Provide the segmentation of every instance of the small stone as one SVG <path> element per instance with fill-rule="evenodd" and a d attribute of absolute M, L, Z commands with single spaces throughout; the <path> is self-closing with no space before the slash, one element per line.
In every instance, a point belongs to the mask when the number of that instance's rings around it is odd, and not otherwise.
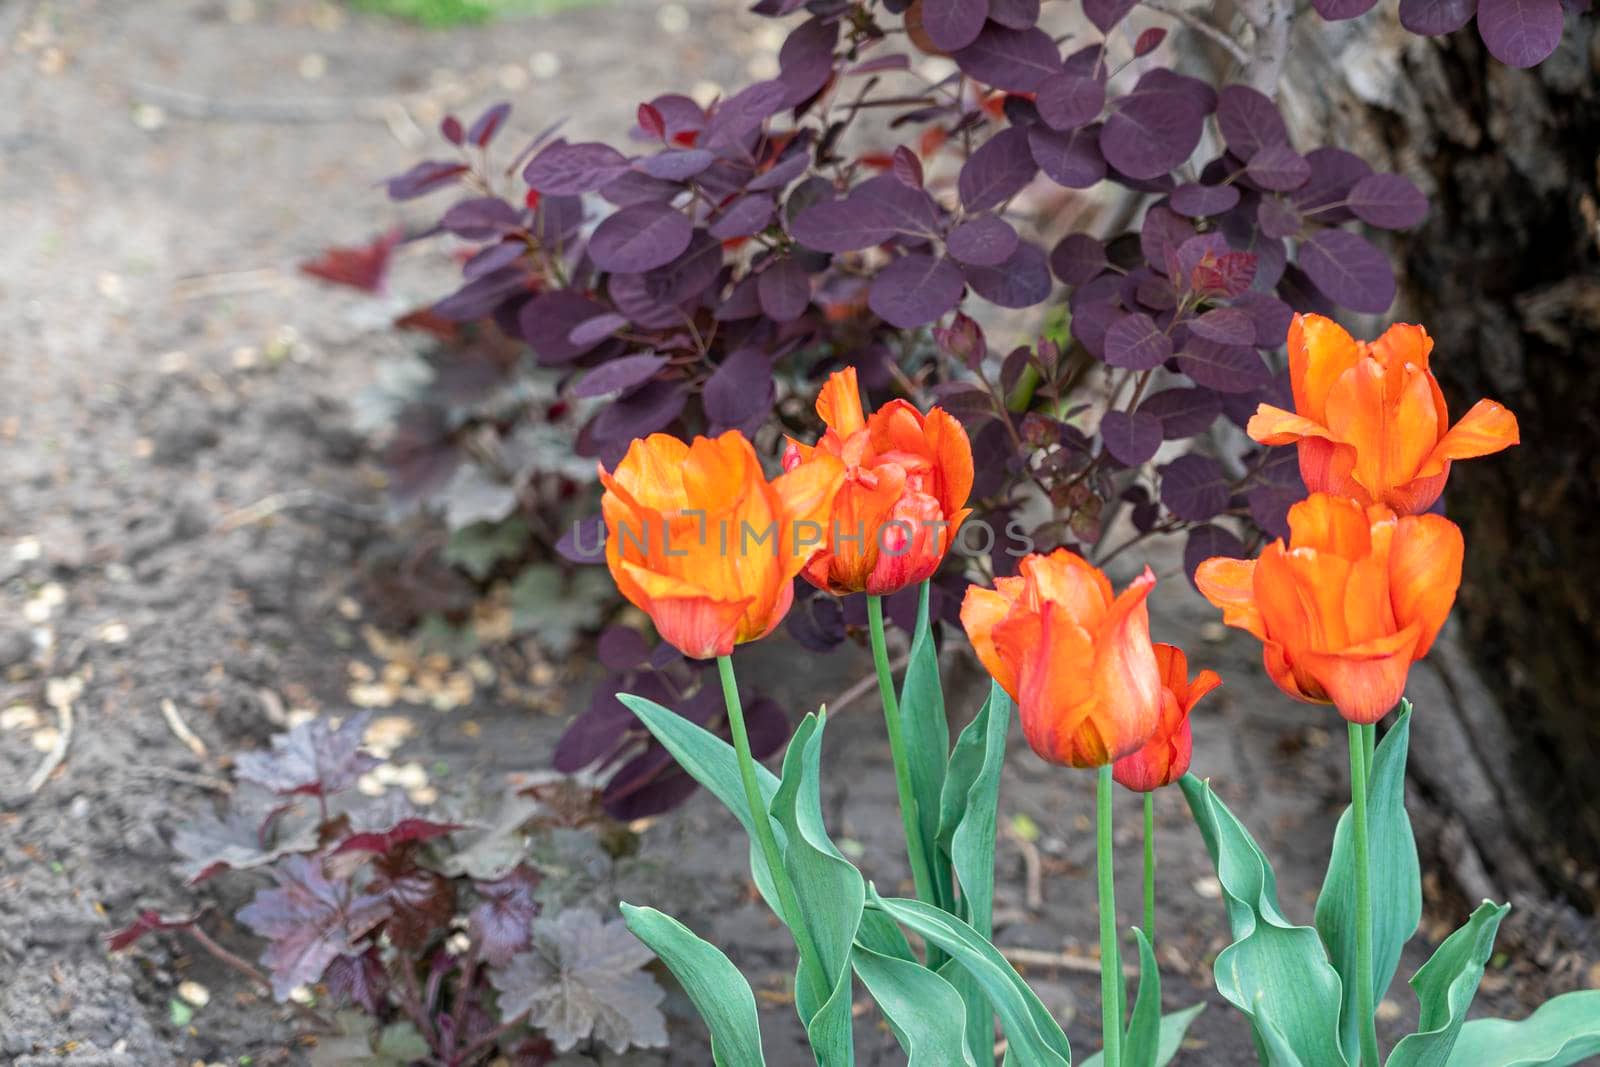
<path fill-rule="evenodd" d="M 1219 899 L 1222 894 L 1222 888 L 1219 880 L 1213 876 L 1207 876 L 1194 880 L 1192 887 L 1196 894 L 1205 899 L 1212 900 Z"/>
<path fill-rule="evenodd" d="M 560 72 L 562 68 L 562 63 L 560 58 L 556 53 L 548 51 L 535 52 L 530 58 L 528 64 L 530 72 L 535 79 L 542 80 L 549 80 L 555 78 Z"/>
<path fill-rule="evenodd" d="M 43 719 L 37 710 L 31 706 L 23 704 L 15 704 L 0 710 L 0 728 L 5 730 L 32 729 L 37 728 Z"/>
<path fill-rule="evenodd" d="M 210 992 L 206 987 L 192 980 L 187 980 L 180 983 L 177 988 L 177 995 L 188 1003 L 196 1007 L 204 1007 L 210 1001 Z"/>
<path fill-rule="evenodd" d="M 1227 634 L 1227 629 L 1225 625 L 1215 620 L 1211 620 L 1201 624 L 1199 631 L 1202 639 L 1210 643 L 1218 643 L 1224 640 Z"/>
<path fill-rule="evenodd" d="M 1393 1022 L 1401 1017 L 1402 1011 L 1400 1005 L 1391 999 L 1385 998 L 1377 1005 L 1375 1012 L 1377 1019 L 1384 1022 Z"/>
<path fill-rule="evenodd" d="M 666 3 L 657 8 L 656 19 L 658 27 L 665 33 L 676 35 L 686 32 L 690 26 L 690 15 L 684 7 L 676 3 Z"/>
<path fill-rule="evenodd" d="M 327 69 L 327 61 L 325 56 L 320 53 L 313 52 L 303 55 L 298 64 L 298 73 L 303 80 L 317 80 L 323 77 Z"/>
<path fill-rule="evenodd" d="M 132 121 L 137 128 L 147 132 L 153 132 L 160 129 L 166 124 L 167 118 L 165 110 L 156 105 L 142 102 L 134 105 L 132 112 Z"/>

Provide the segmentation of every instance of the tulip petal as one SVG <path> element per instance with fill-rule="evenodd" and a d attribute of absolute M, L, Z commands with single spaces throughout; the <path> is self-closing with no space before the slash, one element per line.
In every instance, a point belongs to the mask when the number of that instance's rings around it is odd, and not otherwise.
<path fill-rule="evenodd" d="M 1297 672 L 1289 661 L 1285 647 L 1279 642 L 1268 639 L 1263 641 L 1263 665 L 1268 675 L 1281 691 L 1293 699 L 1306 703 L 1319 704 L 1330 703 L 1318 682 L 1314 679 Z"/>
<path fill-rule="evenodd" d="M 640 565 L 624 561 L 619 568 L 646 599 L 647 605 L 640 605 L 650 616 L 662 638 L 691 658 L 704 659 L 731 654 L 740 622 L 754 599 L 721 600 L 707 590 L 688 581 L 652 571 Z"/>
<path fill-rule="evenodd" d="M 866 423 L 861 400 L 856 369 L 852 367 L 847 367 L 830 375 L 820 391 L 816 404 L 816 411 L 826 425 L 842 438 L 847 438 L 865 427 Z"/>
<path fill-rule="evenodd" d="M 1242 560 L 1229 557 L 1213 557 L 1202 562 L 1195 573 L 1195 584 L 1203 596 L 1214 606 L 1223 611 L 1225 625 L 1245 630 L 1260 640 L 1265 640 L 1267 636 L 1263 621 L 1254 599 L 1254 584 L 1255 560 Z"/>
<path fill-rule="evenodd" d="M 1452 608 L 1461 579 L 1464 554 L 1464 541 L 1460 529 L 1450 520 L 1438 515 L 1404 516 L 1398 520 L 1388 560 L 1390 596 L 1397 625 L 1420 627 L 1415 655 L 1418 659 L 1428 651 Z"/>
<path fill-rule="evenodd" d="M 1434 342 L 1421 325 L 1401 323 L 1394 323 L 1387 328 L 1383 335 L 1368 344 L 1372 355 L 1387 368 L 1402 368 L 1409 364 L 1427 372 L 1429 368 L 1429 360 Z"/>
<path fill-rule="evenodd" d="M 795 576 L 801 569 L 826 544 L 826 522 L 845 473 L 844 465 L 834 457 L 818 453 L 813 460 L 775 478 L 769 485 L 777 505 L 781 571 L 785 581 Z"/>
<path fill-rule="evenodd" d="M 1082 626 L 1095 626 L 1103 619 L 1113 599 L 1111 583 L 1100 570 L 1081 557 L 1064 548 L 1058 548 L 1046 556 L 1032 555 L 1022 561 L 1018 568 L 1028 584 L 1030 605 L 1037 611 L 1046 601 L 1061 604 L 1072 619 Z"/>
<path fill-rule="evenodd" d="M 942 560 L 943 531 L 943 513 L 937 500 L 926 493 L 906 492 L 893 502 L 891 511 L 878 528 L 875 562 L 865 584 L 868 595 L 884 595 L 930 578 Z"/>
<path fill-rule="evenodd" d="M 1349 721 L 1364 724 L 1376 723 L 1401 700 L 1421 630 L 1421 625 L 1414 623 L 1399 632 L 1335 652 L 1304 651 L 1299 654 L 1306 669 L 1315 676 L 1341 715 Z"/>
<path fill-rule="evenodd" d="M 1326 397 L 1326 424 L 1335 440 L 1355 447 L 1354 478 L 1375 498 L 1380 498 L 1390 486 L 1402 484 L 1414 478 L 1437 444 L 1441 433 L 1428 376 L 1419 370 L 1408 370 L 1392 380 L 1377 359 L 1362 359 L 1337 380 Z"/>
<path fill-rule="evenodd" d="M 1110 761 L 1108 744 L 1089 720 L 1095 707 L 1095 652 L 1093 635 L 1077 623 L 1060 604 L 1046 602 L 1038 612 L 1016 612 L 996 628 L 994 638 L 1000 658 L 1016 665 L 1018 690 L 1017 702 L 1024 735 L 1035 752 L 1048 761 L 1074 766 L 1096 766 Z"/>
<path fill-rule="evenodd" d="M 689 501 L 711 503 L 718 511 L 734 509 L 751 489 L 765 481 L 760 468 L 760 462 L 747 438 L 736 430 L 729 430 L 713 439 L 696 437 L 679 465 L 677 475 L 683 496 Z M 677 507 L 684 506 L 681 497 Z"/>
<path fill-rule="evenodd" d="M 1457 460 L 1488 455 L 1520 443 L 1519 427 L 1515 415 L 1496 401 L 1484 399 L 1475 404 L 1460 421 L 1439 440 L 1432 456 L 1435 461 Z"/>
<path fill-rule="evenodd" d="M 1149 566 L 1116 598 L 1095 637 L 1094 679 L 1096 699 L 1091 718 L 1108 751 L 1084 751 L 1080 754 L 1092 756 L 1094 767 L 1143 748 L 1159 725 L 1163 694 L 1158 666 L 1149 636 L 1147 599 L 1156 582 Z"/>
<path fill-rule="evenodd" d="M 1330 319 L 1319 315 L 1297 315 L 1291 323 L 1287 341 L 1292 391 L 1296 411 L 1313 422 L 1326 425 L 1326 402 L 1330 389 L 1343 373 L 1355 365 L 1361 356 L 1361 348 L 1348 332 Z"/>
<path fill-rule="evenodd" d="M 1002 589 L 991 590 L 977 585 L 968 585 L 960 611 L 961 623 L 981 663 L 990 674 L 1015 701 L 1018 693 L 1016 665 L 1000 655 L 995 642 L 995 630 L 1010 614 L 1015 604 L 1015 589 L 1009 597 Z M 1006 580 L 999 579 L 996 586 Z"/>
<path fill-rule="evenodd" d="M 928 412 L 923 423 L 926 447 L 932 458 L 937 472 L 937 484 L 934 492 L 946 516 L 953 516 L 965 507 L 974 482 L 974 463 L 970 440 L 965 430 L 955 418 L 941 408 L 935 407 Z M 953 521 L 952 534 L 957 523 Z"/>
<path fill-rule="evenodd" d="M 1372 495 L 1353 478 L 1357 455 L 1353 446 L 1319 438 L 1307 437 L 1298 442 L 1298 459 L 1302 479 L 1309 492 L 1321 492 L 1349 498 L 1363 505 L 1372 502 Z"/>
<path fill-rule="evenodd" d="M 633 441 L 607 483 L 608 488 L 620 487 L 641 506 L 659 511 L 672 510 L 682 506 L 683 490 L 683 466 L 690 452 L 690 446 L 670 435 L 657 433 Z M 606 483 L 606 475 L 602 469 L 602 481 Z"/>
<path fill-rule="evenodd" d="M 1248 422 L 1247 433 L 1252 439 L 1262 444 L 1273 446 L 1284 445 L 1298 442 L 1305 438 L 1331 438 L 1330 432 L 1324 426 L 1302 416 L 1262 402 Z"/>
<path fill-rule="evenodd" d="M 1315 493 L 1289 508 L 1287 519 L 1291 531 L 1290 546 L 1296 549 L 1305 548 L 1333 554 L 1351 559 L 1367 555 L 1371 550 L 1370 523 L 1366 509 L 1356 502 L 1330 494 Z"/>

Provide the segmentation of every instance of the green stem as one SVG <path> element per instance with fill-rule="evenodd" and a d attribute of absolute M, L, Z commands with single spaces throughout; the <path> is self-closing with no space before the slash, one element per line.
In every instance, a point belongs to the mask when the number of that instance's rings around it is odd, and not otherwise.
<path fill-rule="evenodd" d="M 1369 844 L 1368 840 L 1366 728 L 1351 722 L 1348 727 L 1354 840 L 1356 854 L 1357 960 L 1355 977 L 1362 1063 L 1367 1067 L 1380 1067 L 1374 1012 L 1372 918 Z"/>
<path fill-rule="evenodd" d="M 881 596 L 869 595 L 867 601 L 871 645 L 892 758 L 899 805 L 917 897 L 925 903 L 940 906 L 923 840 L 902 728 L 902 721 L 887 650 Z"/>
<path fill-rule="evenodd" d="M 1121 965 L 1118 945 L 1113 863 L 1112 818 L 1112 767 L 1108 764 L 1099 767 L 1096 805 L 1098 901 L 1100 923 L 1103 1051 L 1103 1067 L 1121 1067 Z"/>
<path fill-rule="evenodd" d="M 1376 724 L 1362 724 L 1364 780 L 1370 785 L 1372 778 L 1376 739 Z"/>
<path fill-rule="evenodd" d="M 1144 793 L 1143 799 L 1143 907 L 1144 933 L 1154 944 L 1156 903 L 1155 884 L 1156 854 L 1155 844 L 1154 791 Z"/>
<path fill-rule="evenodd" d="M 798 949 L 810 965 L 800 967 L 801 973 L 812 976 L 817 1004 L 825 1003 L 829 994 L 821 980 L 821 960 L 800 909 L 797 895 L 772 828 L 770 816 L 760 791 L 755 760 L 751 752 L 738 689 L 730 656 L 718 656 L 717 662 L 732 736 L 752 827 L 777 895 L 782 919 L 789 928 Z"/>

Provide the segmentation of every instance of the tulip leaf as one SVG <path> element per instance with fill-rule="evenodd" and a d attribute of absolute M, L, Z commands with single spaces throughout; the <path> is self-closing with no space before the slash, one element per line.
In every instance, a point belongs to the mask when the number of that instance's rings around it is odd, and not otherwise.
<path fill-rule="evenodd" d="M 1417 1031 L 1401 1040 L 1387 1060 L 1388 1067 L 1446 1067 L 1492 952 L 1498 926 L 1510 907 L 1485 901 L 1474 911 L 1468 922 L 1448 936 L 1410 980 L 1421 1006 Z"/>
<path fill-rule="evenodd" d="M 1600 1056 L 1600 990 L 1590 989 L 1565 993 L 1545 1003 L 1524 1020 L 1480 1019 L 1467 1022 L 1446 1067 L 1565 1067 L 1586 1062 L 1589 1057 Z"/>
<path fill-rule="evenodd" d="M 950 740 L 936 646 L 932 635 L 929 603 L 930 583 L 925 581 L 920 586 L 918 615 L 899 701 L 899 708 L 913 798 L 925 855 L 934 869 L 928 872 L 938 903 L 954 913 L 955 903 L 949 868 L 933 860 L 936 856 L 943 782 L 950 751 Z"/>
<path fill-rule="evenodd" d="M 1290 923 L 1281 912 L 1272 866 L 1243 825 L 1201 779 L 1187 773 L 1179 782 L 1214 863 L 1227 907 L 1230 926 L 1235 940 L 1214 960 L 1214 977 L 1217 990 L 1249 1019 L 1260 1051 L 1268 1065 L 1299 1064 L 1303 1067 L 1349 1067 L 1338 1041 L 1342 986 L 1315 929 Z"/>
<path fill-rule="evenodd" d="M 907 1067 L 975 1067 L 967 1047 L 964 1007 L 960 993 L 941 976 L 916 963 L 873 952 L 857 944 L 853 958 L 855 970 L 887 1019 L 907 1056 Z"/>
<path fill-rule="evenodd" d="M 663 961 L 695 1005 L 711 1034 L 714 1067 L 759 1067 L 764 1064 L 756 1002 L 748 983 L 723 953 L 673 918 L 652 908 L 622 904 L 621 909 L 628 929 Z"/>
<path fill-rule="evenodd" d="M 960 892 L 959 915 L 985 938 L 992 933 L 992 920 L 998 795 L 1012 710 L 1010 699 L 998 684 L 992 683 L 988 698 L 972 722 L 960 734 L 950 758 L 943 786 L 938 841 L 942 860 L 952 864 Z M 993 1012 L 981 989 L 969 975 L 963 973 L 953 979 L 966 1004 L 969 1046 L 978 1067 L 993 1065 Z"/>
<path fill-rule="evenodd" d="M 668 751 L 686 772 L 721 801 L 744 827 L 751 839 L 749 845 L 752 876 L 759 891 L 775 915 L 787 923 L 789 918 L 783 915 L 761 849 L 754 840 L 753 829 L 735 751 L 730 744 L 675 712 L 647 699 L 629 694 L 620 694 L 618 698 Z M 779 779 L 758 764 L 755 771 L 764 803 L 770 804 L 779 787 Z M 774 823 L 773 829 L 781 848 L 785 840 L 784 828 Z"/>
<path fill-rule="evenodd" d="M 1188 1028 L 1192 1022 L 1207 1007 L 1203 1002 L 1179 1011 L 1163 1015 L 1160 1020 L 1160 1028 L 1155 1063 L 1159 1067 L 1165 1067 L 1177 1056 Z M 1103 1067 L 1104 1059 L 1103 1053 L 1097 1052 L 1081 1062 L 1080 1067 Z"/>
<path fill-rule="evenodd" d="M 882 909 L 908 929 L 939 948 L 976 979 L 1000 1017 L 1008 1043 L 1008 1062 L 1013 1054 L 1018 1062 L 1033 1067 L 1070 1067 L 1071 1053 L 1066 1036 L 1044 1005 L 993 945 L 960 919 L 932 905 L 912 899 L 880 897 L 872 893 L 869 906 Z"/>
<path fill-rule="evenodd" d="M 1144 931 L 1135 926 L 1133 930 L 1137 944 L 1139 956 L 1139 984 L 1123 1047 L 1122 1067 L 1156 1067 L 1160 1033 L 1161 986 L 1159 968 L 1156 962 L 1152 945 Z"/>
<path fill-rule="evenodd" d="M 1410 702 L 1402 701 L 1399 719 L 1375 749 L 1368 791 L 1368 835 L 1371 873 L 1373 1004 L 1379 1003 L 1388 991 L 1405 945 L 1420 924 L 1422 900 L 1418 855 L 1405 802 L 1405 774 L 1411 717 Z M 1354 1063 L 1359 1053 L 1359 1021 L 1357 1008 L 1356 901 L 1356 861 L 1352 812 L 1347 806 L 1337 825 L 1326 877 L 1315 908 L 1315 925 L 1342 980 L 1344 1003 L 1341 1018 L 1341 1042 L 1346 1058 Z"/>
<path fill-rule="evenodd" d="M 795 993 L 797 1011 L 806 1026 L 811 1046 L 821 1067 L 853 1063 L 851 956 L 865 903 L 865 885 L 861 875 L 830 840 L 823 822 L 820 799 L 820 756 L 825 717 L 808 713 L 796 729 L 786 753 L 780 785 L 772 801 L 771 814 L 787 835 L 784 864 L 794 885 L 800 916 L 819 958 L 810 958 L 802 947 Z M 814 980 L 830 992 L 820 1004 L 814 993 Z"/>

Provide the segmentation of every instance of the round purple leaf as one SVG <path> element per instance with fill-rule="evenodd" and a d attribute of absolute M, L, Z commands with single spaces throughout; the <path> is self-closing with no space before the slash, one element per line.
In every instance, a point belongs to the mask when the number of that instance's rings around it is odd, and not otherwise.
<path fill-rule="evenodd" d="M 1074 233 L 1063 238 L 1050 254 L 1049 265 L 1059 279 L 1069 285 L 1081 285 L 1093 279 L 1107 266 L 1105 247 L 1102 242 L 1086 234 Z"/>
<path fill-rule="evenodd" d="M 1136 0 L 1084 0 L 1083 7 L 1085 14 L 1102 34 L 1106 34 L 1128 14 L 1136 4 Z"/>
<path fill-rule="evenodd" d="M 950 255 L 964 264 L 978 266 L 992 266 L 1005 262 L 1016 250 L 1019 241 L 1015 229 L 1001 218 L 989 214 L 968 220 L 955 228 L 947 235 L 946 244 Z"/>
<path fill-rule="evenodd" d="M 1303 214 L 1316 217 L 1319 222 L 1340 222 L 1355 217 L 1343 204 L 1353 186 L 1359 181 L 1372 173 L 1371 169 L 1361 158 L 1346 150 L 1323 147 L 1307 153 L 1306 160 L 1311 166 L 1312 173 L 1309 181 L 1293 193 L 1293 201 Z"/>
<path fill-rule="evenodd" d="M 998 89 L 1019 92 L 1036 92 L 1044 80 L 1062 69 L 1061 58 L 1056 44 L 1049 34 L 1037 28 L 1012 29 L 990 21 L 972 43 L 952 53 L 952 57 L 962 71 L 978 81 Z"/>
<path fill-rule="evenodd" d="M 705 171 L 716 158 L 711 152 L 703 149 L 690 149 L 681 151 L 671 150 L 640 159 L 637 164 L 638 169 L 650 177 L 673 182 L 683 181 Z"/>
<path fill-rule="evenodd" d="M 1174 190 L 1169 199 L 1172 210 L 1183 216 L 1195 218 L 1221 215 L 1237 205 L 1241 194 L 1235 185 L 1207 185 L 1196 183 L 1187 183 Z"/>
<path fill-rule="evenodd" d="M 1065 133 L 1036 125 L 1028 128 L 1029 146 L 1034 160 L 1051 180 L 1066 188 L 1089 188 L 1106 177 L 1107 165 L 1099 144 L 1101 126 L 1087 126 Z"/>
<path fill-rule="evenodd" d="M 776 322 L 787 323 L 801 316 L 811 302 L 810 276 L 797 258 L 791 256 L 772 264 L 758 276 L 758 298 L 763 312 Z"/>
<path fill-rule="evenodd" d="M 1026 29 L 1035 25 L 1039 18 L 1041 5 L 1040 0 L 989 0 L 989 18 L 1000 25 L 1015 29 Z"/>
<path fill-rule="evenodd" d="M 793 218 L 790 230 L 795 239 L 807 247 L 822 252 L 836 253 L 861 250 L 883 242 L 893 237 L 896 231 L 892 226 L 884 225 L 870 205 L 855 197 L 809 205 Z"/>
<path fill-rule="evenodd" d="M 1270 372 L 1255 349 L 1251 346 L 1219 344 L 1195 335 L 1177 357 L 1178 368 L 1198 384 L 1223 393 L 1244 393 L 1260 388 L 1270 380 Z"/>
<path fill-rule="evenodd" d="M 576 345 L 569 339 L 573 329 L 582 323 L 609 312 L 609 308 L 572 290 L 553 290 L 536 296 L 522 307 L 519 317 L 520 333 L 533 349 L 540 364 L 547 366 L 570 362 L 594 347 L 598 340 L 584 345 Z"/>
<path fill-rule="evenodd" d="M 1226 474 L 1218 462 L 1208 457 L 1192 453 L 1179 457 L 1161 469 L 1160 499 L 1177 518 L 1190 522 L 1204 522 L 1227 508 L 1230 492 Z"/>
<path fill-rule="evenodd" d="M 1374 6 L 1377 0 L 1312 0 L 1312 6 L 1325 20 L 1334 21 L 1353 19 L 1363 14 Z"/>
<path fill-rule="evenodd" d="M 1135 179 L 1152 179 L 1166 174 L 1187 161 L 1200 141 L 1203 115 L 1171 93 L 1146 93 L 1136 90 L 1121 99 L 1102 129 L 1099 144 L 1107 162 L 1121 172 Z"/>
<path fill-rule="evenodd" d="M 1311 178 L 1311 167 L 1306 159 L 1286 144 L 1264 146 L 1252 156 L 1246 167 L 1249 178 L 1264 189 L 1282 192 L 1294 190 L 1304 185 Z"/>
<path fill-rule="evenodd" d="M 1262 485 L 1251 489 L 1247 495 L 1248 508 L 1253 519 L 1269 535 L 1287 540 L 1290 534 L 1287 518 L 1288 509 L 1305 497 L 1304 489 L 1295 489 L 1272 485 Z"/>
<path fill-rule="evenodd" d="M 1161 330 L 1150 316 L 1142 313 L 1130 313 L 1115 319 L 1107 328 L 1105 336 L 1105 362 L 1110 366 L 1141 371 L 1155 369 L 1173 355 L 1171 338 Z"/>
<path fill-rule="evenodd" d="M 590 240 L 589 255 L 598 267 L 606 271 L 637 273 L 651 270 L 671 262 L 687 249 L 693 234 L 693 226 L 684 215 L 665 205 L 644 203 L 623 208 L 601 222 Z"/>
<path fill-rule="evenodd" d="M 980 212 L 999 205 L 1019 192 L 1032 180 L 1038 169 L 1030 151 L 1027 130 L 1011 126 L 990 137 L 967 160 L 959 173 L 958 190 L 962 204 L 968 212 Z"/>
<path fill-rule="evenodd" d="M 667 357 L 651 354 L 629 355 L 605 362 L 587 373 L 571 390 L 571 396 L 585 398 L 621 392 L 640 385 L 654 377 L 657 371 L 668 363 Z M 618 318 L 622 316 L 608 316 Z"/>
<path fill-rule="evenodd" d="M 1066 131 L 1094 122 L 1104 107 L 1106 95 L 1104 82 L 1096 78 L 1074 74 L 1063 73 L 1049 76 L 1040 86 L 1035 103 L 1041 119 L 1055 130 Z"/>
<path fill-rule="evenodd" d="M 1464 27 L 1477 11 L 1478 0 L 1400 0 L 1398 11 L 1401 24 L 1411 32 L 1423 35 L 1434 36 L 1451 33 Z"/>
<path fill-rule="evenodd" d="M 1239 295 L 1233 305 L 1251 317 L 1255 330 L 1254 344 L 1258 347 L 1275 348 L 1284 343 L 1293 317 L 1293 311 L 1286 303 L 1269 293 L 1253 291 Z"/>
<path fill-rule="evenodd" d="M 987 19 L 989 5 L 987 0 L 924 0 L 922 7 L 922 25 L 930 40 L 944 52 L 953 52 L 972 44 L 977 38 Z"/>
<path fill-rule="evenodd" d="M 1301 217 L 1290 202 L 1282 198 L 1274 196 L 1266 196 L 1259 203 L 1256 213 L 1257 225 L 1266 237 L 1279 239 L 1297 235 L 1302 227 Z"/>
<path fill-rule="evenodd" d="M 1417 225 L 1426 217 L 1428 206 L 1427 198 L 1411 181 L 1397 174 L 1373 174 L 1356 182 L 1348 195 L 1348 205 L 1358 218 L 1372 226 L 1384 229 L 1406 229 Z"/>
<path fill-rule="evenodd" d="M 978 295 L 999 306 L 1016 309 L 1034 306 L 1048 298 L 1052 285 L 1050 273 L 1044 252 L 1036 246 L 1026 242 L 1019 242 L 1012 254 L 1001 263 L 993 266 L 967 265 L 963 271 L 966 280 Z"/>
<path fill-rule="evenodd" d="M 1185 570 L 1191 582 L 1200 564 L 1209 558 L 1224 557 L 1240 559 L 1247 557 L 1248 553 L 1237 537 L 1225 529 L 1213 524 L 1207 524 L 1191 529 L 1186 543 L 1184 555 Z"/>
<path fill-rule="evenodd" d="M 727 207 L 709 228 L 710 235 L 719 240 L 724 240 L 751 235 L 765 229 L 772 221 L 776 208 L 770 196 L 754 194 L 742 197 Z"/>
<path fill-rule="evenodd" d="M 594 191 L 624 174 L 629 168 L 629 160 L 615 149 L 600 143 L 569 144 L 563 141 L 558 141 L 547 146 L 532 159 L 524 170 L 523 177 L 529 186 L 545 195 L 576 195 Z"/>
<path fill-rule="evenodd" d="M 1195 335 L 1223 345 L 1254 345 L 1256 334 L 1254 322 L 1248 314 L 1241 310 L 1230 307 L 1217 307 L 1186 323 Z"/>
<path fill-rule="evenodd" d="M 1154 457 L 1163 440 L 1163 428 L 1160 420 L 1146 413 L 1111 411 L 1102 416 L 1100 433 L 1106 449 L 1116 460 L 1130 467 L 1140 466 Z"/>
<path fill-rule="evenodd" d="M 707 380 L 702 390 L 702 404 L 714 430 L 738 427 L 764 414 L 771 404 L 774 392 L 770 358 L 758 348 L 750 347 L 731 352 Z"/>
<path fill-rule="evenodd" d="M 1297 263 L 1318 290 L 1337 304 L 1361 313 L 1378 314 L 1388 310 L 1396 295 L 1396 281 L 1387 257 L 1363 237 L 1342 229 L 1325 229 L 1300 244 Z"/>
<path fill-rule="evenodd" d="M 609 337 L 620 329 L 629 324 L 627 316 L 614 313 L 605 313 L 579 323 L 570 330 L 567 340 L 576 348 L 590 348 Z M 602 393 L 615 390 L 603 388 Z M 629 386 L 637 382 L 628 382 Z"/>
<path fill-rule="evenodd" d="M 1205 432 L 1221 414 L 1221 406 L 1216 394 L 1210 390 L 1194 388 L 1172 388 L 1148 396 L 1136 411 L 1155 417 L 1160 421 L 1165 439 L 1172 440 L 1195 436 Z"/>
<path fill-rule="evenodd" d="M 1288 143 L 1288 133 L 1284 120 L 1272 100 L 1257 90 L 1243 85 L 1231 85 L 1220 90 L 1217 111 L 1217 120 L 1224 140 L 1231 152 L 1240 159 L 1248 162 L 1260 149 L 1269 145 Z"/>
<path fill-rule="evenodd" d="M 883 269 L 874 281 L 868 295 L 868 304 L 872 311 L 891 325 L 903 329 L 925 325 L 949 311 L 959 302 L 964 286 L 963 274 L 950 260 L 918 253 L 900 257 Z"/>

